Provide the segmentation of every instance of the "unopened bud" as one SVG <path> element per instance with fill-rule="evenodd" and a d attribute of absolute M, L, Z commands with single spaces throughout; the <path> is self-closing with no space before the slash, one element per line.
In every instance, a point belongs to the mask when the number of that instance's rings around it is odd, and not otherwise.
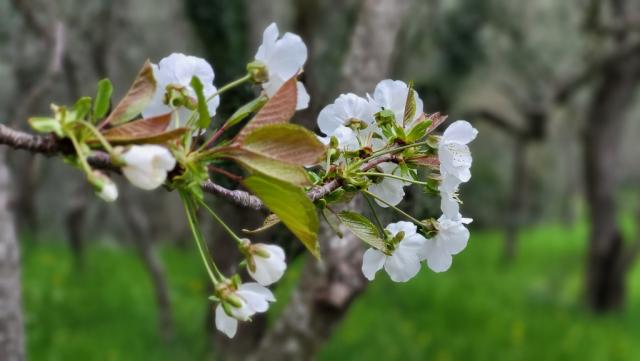
<path fill-rule="evenodd" d="M 252 81 L 259 84 L 266 82 L 269 80 L 268 70 L 265 64 L 259 61 L 255 61 L 247 64 L 247 71 L 250 76 Z"/>

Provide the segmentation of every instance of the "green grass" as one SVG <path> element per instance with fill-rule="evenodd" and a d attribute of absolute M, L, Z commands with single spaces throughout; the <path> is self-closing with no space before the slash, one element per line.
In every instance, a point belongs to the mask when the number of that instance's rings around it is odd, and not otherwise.
<path fill-rule="evenodd" d="M 434 274 L 425 269 L 411 283 L 393 284 L 382 272 L 354 305 L 352 311 L 320 355 L 322 360 L 640 360 L 640 264 L 636 265 L 629 279 L 629 307 L 621 314 L 600 317 L 592 316 L 583 308 L 581 300 L 586 232 L 585 228 L 566 229 L 548 226 L 528 231 L 522 236 L 519 256 L 514 264 L 507 267 L 500 262 L 501 234 L 489 232 L 474 232 L 468 248 L 455 258 L 453 268 L 445 274 Z M 99 245 L 90 248 L 85 271 L 74 273 L 69 253 L 64 244 L 44 244 L 27 244 L 24 253 L 24 289 L 27 317 L 28 349 L 32 360 L 189 360 L 206 358 L 208 348 L 205 328 L 206 296 L 203 271 L 195 252 L 165 248 L 162 253 L 169 273 L 177 330 L 176 341 L 164 346 L 156 333 L 156 314 L 150 284 L 135 254 L 129 250 Z M 298 270 L 294 266 L 278 293 L 280 301 L 272 311 L 280 313 Z"/>

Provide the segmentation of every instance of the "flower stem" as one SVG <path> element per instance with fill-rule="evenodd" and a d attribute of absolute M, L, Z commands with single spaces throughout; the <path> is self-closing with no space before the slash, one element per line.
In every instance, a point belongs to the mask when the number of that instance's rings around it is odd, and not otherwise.
<path fill-rule="evenodd" d="M 384 228 L 377 214 L 369 196 L 365 194 L 363 194 L 363 196 L 365 199 L 372 213 L 380 232 L 384 233 Z"/>
<path fill-rule="evenodd" d="M 203 201 L 199 201 L 200 205 L 208 211 L 212 216 L 225 230 L 239 245 L 241 245 L 245 242 L 237 236 L 229 226 L 228 227 L 221 218 Z"/>
<path fill-rule="evenodd" d="M 391 178 L 415 184 L 423 185 L 427 185 L 427 183 L 425 182 L 415 180 L 398 176 L 391 174 L 376 172 L 358 172 L 357 175 L 362 175 L 381 176 Z"/>
<path fill-rule="evenodd" d="M 413 222 L 418 225 L 419 225 L 423 224 L 418 220 L 412 216 L 398 208 L 392 205 L 380 197 L 366 190 L 362 190 L 363 193 L 372 197 L 391 208 L 400 214 L 404 216 Z"/>
<path fill-rule="evenodd" d="M 248 81 L 252 79 L 250 74 L 246 74 L 246 75 L 227 84 L 226 84 L 220 88 L 213 94 L 209 96 L 206 100 L 207 103 L 213 99 L 215 97 L 221 94 L 230 89 L 231 89 Z"/>
<path fill-rule="evenodd" d="M 113 148 L 103 135 L 90 123 L 86 121 L 80 120 L 77 122 L 82 125 L 86 128 L 91 131 L 107 152 L 111 155 L 115 154 L 114 153 L 114 149 Z"/>
<path fill-rule="evenodd" d="M 69 132 L 68 136 L 72 143 L 74 147 L 78 157 L 81 165 L 84 171 L 86 172 L 87 176 L 91 176 L 92 170 L 86 159 L 86 155 L 82 152 L 78 141 L 75 135 L 73 132 Z"/>
<path fill-rule="evenodd" d="M 214 285 L 216 285 L 225 278 L 219 270 L 214 262 L 211 258 L 211 254 L 208 249 L 206 242 L 199 228 L 196 213 L 195 205 L 191 197 L 182 191 L 181 190 L 180 194 L 184 204 L 189 224 L 196 242 L 198 249 L 208 274 Z"/>

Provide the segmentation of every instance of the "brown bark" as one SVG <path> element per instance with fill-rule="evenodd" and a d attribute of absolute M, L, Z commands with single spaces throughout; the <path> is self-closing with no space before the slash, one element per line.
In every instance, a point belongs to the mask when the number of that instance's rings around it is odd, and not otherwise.
<path fill-rule="evenodd" d="M 10 197 L 9 170 L 5 163 L 5 152 L 0 150 L 0 355 L 2 360 L 11 361 L 25 360 L 23 319 L 21 301 L 21 280 L 19 247 L 16 235 L 12 211 L 9 205 Z"/>
<path fill-rule="evenodd" d="M 617 222 L 617 208 L 615 193 L 619 173 L 620 143 L 627 114 L 640 81 L 640 52 L 637 53 L 612 65 L 603 72 L 603 76 L 595 91 L 587 117 L 587 126 L 584 137 L 586 191 L 589 208 L 589 216 L 591 228 L 587 264 L 587 302 L 590 308 L 597 312 L 605 312 L 623 307 L 626 293 L 625 281 L 626 269 L 624 259 L 625 250 L 622 234 Z"/>
<path fill-rule="evenodd" d="M 347 313 L 352 303 L 364 290 L 367 284 L 360 270 L 361 266 L 363 249 L 360 241 L 348 233 L 341 239 L 334 234 L 329 227 L 323 224 L 320 236 L 323 259 L 320 263 L 308 256 L 299 282 L 281 316 L 263 338 L 250 359 L 255 360 L 311 360 L 328 339 Z M 340 89 L 362 94 L 372 91 L 376 83 L 382 79 L 389 73 L 395 39 L 411 2 L 407 0 L 400 1 L 388 0 L 363 0 L 361 10 L 351 38 L 351 46 L 343 67 L 343 82 Z M 352 202 L 351 207 L 357 208 L 360 204 Z"/>

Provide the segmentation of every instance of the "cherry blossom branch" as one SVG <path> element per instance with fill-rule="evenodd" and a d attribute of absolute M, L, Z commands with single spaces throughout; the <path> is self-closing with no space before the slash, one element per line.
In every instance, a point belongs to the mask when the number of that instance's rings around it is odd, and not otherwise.
<path fill-rule="evenodd" d="M 0 124 L 0 143 L 15 149 L 24 150 L 49 156 L 58 154 L 69 155 L 74 154 L 73 147 L 65 140 L 58 139 L 51 135 L 47 136 L 35 135 L 13 129 L 4 125 Z M 209 180 L 201 184 L 203 191 L 226 199 L 242 207 L 258 210 L 265 208 L 263 203 L 256 197 L 243 190 L 231 190 Z M 339 188 L 342 184 L 341 179 L 333 179 L 322 185 L 312 187 L 307 193 L 308 198 L 313 201 L 320 199 Z M 100 151 L 95 151 L 87 160 L 91 166 L 100 169 L 120 172 L 119 167 L 114 164 L 107 153 Z M 361 173 L 369 170 L 384 162 L 393 162 L 397 161 L 395 154 L 385 154 L 365 162 L 360 168 Z"/>

